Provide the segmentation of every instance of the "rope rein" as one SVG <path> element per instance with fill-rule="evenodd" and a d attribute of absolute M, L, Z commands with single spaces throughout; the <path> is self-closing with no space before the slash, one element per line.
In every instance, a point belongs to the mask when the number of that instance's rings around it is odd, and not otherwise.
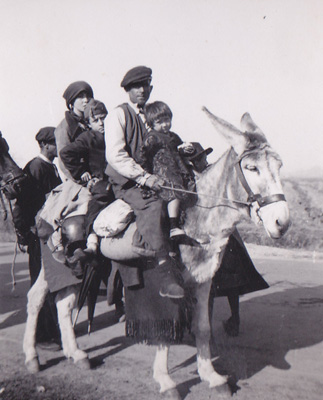
<path fill-rule="evenodd" d="M 240 204 L 245 206 L 250 207 L 252 203 L 250 202 L 245 202 L 237 200 L 220 197 L 217 197 L 209 195 L 202 193 L 198 193 L 193 191 L 182 189 L 176 188 L 172 186 L 168 186 L 162 185 L 161 188 L 173 191 L 196 195 L 196 196 L 209 197 L 207 198 L 217 199 L 221 201 L 227 201 L 233 203 Z M 230 207 L 230 205 L 228 204 L 218 204 L 210 206 L 205 206 L 196 204 L 198 205 L 195 206 L 202 208 L 210 209 L 222 206 L 225 206 Z"/>

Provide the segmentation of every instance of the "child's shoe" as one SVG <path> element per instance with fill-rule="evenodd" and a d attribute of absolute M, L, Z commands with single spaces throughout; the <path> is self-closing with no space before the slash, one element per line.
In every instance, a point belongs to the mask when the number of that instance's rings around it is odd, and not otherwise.
<path fill-rule="evenodd" d="M 186 235 L 184 230 L 181 229 L 177 227 L 170 229 L 170 238 L 173 238 L 177 236 L 184 236 Z"/>

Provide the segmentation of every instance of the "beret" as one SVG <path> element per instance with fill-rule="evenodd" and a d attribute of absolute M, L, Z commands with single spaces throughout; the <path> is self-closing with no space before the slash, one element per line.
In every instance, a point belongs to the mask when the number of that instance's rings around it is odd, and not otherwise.
<path fill-rule="evenodd" d="M 93 116 L 98 115 L 102 114 L 106 115 L 109 113 L 108 112 L 103 102 L 96 100 L 92 98 L 87 104 L 84 111 L 84 117 L 87 121 L 91 117 L 95 117 Z"/>
<path fill-rule="evenodd" d="M 148 80 L 151 80 L 152 76 L 152 69 L 149 68 L 144 66 L 137 66 L 128 71 L 121 82 L 120 86 L 124 88 L 134 83 L 140 82 Z"/>
<path fill-rule="evenodd" d="M 191 142 L 194 148 L 194 152 L 185 156 L 191 161 L 198 159 L 199 157 L 205 153 L 207 155 L 209 154 L 214 150 L 210 147 L 206 149 L 205 150 L 199 142 Z"/>
<path fill-rule="evenodd" d="M 73 103 L 73 99 L 74 101 L 80 93 L 84 91 L 92 98 L 93 96 L 93 91 L 91 87 L 87 82 L 83 81 L 78 81 L 71 83 L 66 89 L 63 94 L 63 98 L 66 100 L 66 104 L 69 108 L 69 104 Z"/>
<path fill-rule="evenodd" d="M 54 130 L 55 132 L 55 127 L 44 127 L 43 129 L 42 127 L 36 135 L 35 138 L 38 143 L 42 143 L 41 142 L 48 144 L 56 144 L 55 139 Z"/>

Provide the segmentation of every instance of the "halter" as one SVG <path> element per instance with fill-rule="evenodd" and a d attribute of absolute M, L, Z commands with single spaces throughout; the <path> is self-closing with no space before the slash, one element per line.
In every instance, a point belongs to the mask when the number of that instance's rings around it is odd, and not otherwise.
<path fill-rule="evenodd" d="M 24 178 L 28 176 L 26 174 L 22 172 L 22 173 L 18 175 L 14 175 L 11 171 L 9 174 L 8 172 L 8 179 L 6 179 L 4 184 L 0 184 L 0 191 L 3 191 L 6 187 L 7 185 L 12 184 L 17 180 L 21 178 Z"/>
<path fill-rule="evenodd" d="M 176 188 L 172 186 L 161 185 L 161 188 L 169 190 L 174 191 L 191 194 L 199 196 L 228 201 L 232 203 L 238 204 L 246 206 L 250 209 L 253 203 L 257 202 L 259 207 L 258 210 L 263 207 L 272 203 L 282 201 L 286 201 L 285 195 L 281 194 L 275 194 L 268 196 L 263 197 L 259 194 L 254 194 L 247 181 L 244 175 L 241 167 L 241 163 L 242 159 L 250 154 L 256 153 L 259 149 L 255 149 L 253 150 L 245 151 L 238 160 L 235 165 L 235 169 L 239 180 L 248 195 L 247 201 L 245 202 L 238 200 L 226 198 L 211 196 L 203 193 L 199 193 L 183 189 Z M 220 206 L 218 205 L 208 207 L 204 208 L 212 208 Z M 260 150 L 268 146 L 266 143 Z M 204 207 L 200 205 L 198 207 Z"/>
<path fill-rule="evenodd" d="M 261 194 L 254 194 L 247 181 L 244 175 L 241 167 L 241 163 L 242 159 L 249 155 L 257 152 L 257 150 L 251 150 L 249 151 L 245 151 L 241 156 L 235 165 L 236 172 L 239 180 L 246 192 L 247 192 L 248 196 L 247 202 L 251 204 L 257 202 L 260 208 L 273 203 L 281 201 L 286 201 L 284 194 L 275 194 L 263 197 Z M 267 146 L 266 144 L 263 148 Z"/>

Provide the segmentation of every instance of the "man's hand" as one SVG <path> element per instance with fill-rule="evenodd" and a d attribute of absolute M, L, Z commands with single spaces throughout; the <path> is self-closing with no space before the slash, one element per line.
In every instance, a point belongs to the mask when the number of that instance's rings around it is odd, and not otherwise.
<path fill-rule="evenodd" d="M 87 184 L 87 187 L 90 192 L 91 192 L 92 189 L 95 185 L 100 179 L 96 177 L 95 177 L 91 179 L 90 179 Z"/>
<path fill-rule="evenodd" d="M 28 251 L 28 247 L 27 245 L 23 245 L 18 243 L 19 250 L 23 253 L 27 253 Z"/>
<path fill-rule="evenodd" d="M 164 180 L 161 178 L 155 175 L 152 175 L 146 180 L 145 185 L 146 186 L 151 189 L 155 191 L 157 191 L 161 190 L 161 186 L 164 185 Z"/>

